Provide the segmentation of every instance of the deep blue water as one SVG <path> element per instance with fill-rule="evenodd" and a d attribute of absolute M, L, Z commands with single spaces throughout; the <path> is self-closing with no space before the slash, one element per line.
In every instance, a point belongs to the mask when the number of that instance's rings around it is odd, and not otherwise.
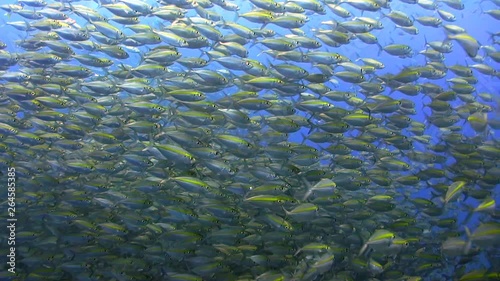
<path fill-rule="evenodd" d="M 398 58 L 384 52 L 380 54 L 377 45 L 368 45 L 358 40 L 354 40 L 349 44 L 335 48 L 324 45 L 319 50 L 339 53 L 355 61 L 360 57 L 377 59 L 385 64 L 385 68 L 377 71 L 377 76 L 388 73 L 397 74 L 406 67 L 422 66 L 426 64 L 426 57 L 417 53 L 425 49 L 425 40 L 429 41 L 446 40 L 446 34 L 441 26 L 437 28 L 424 26 L 415 21 L 414 25 L 418 27 L 420 34 L 410 35 L 396 28 L 394 23 L 387 18 L 381 18 L 381 13 L 389 13 L 390 9 L 384 9 L 380 12 L 362 12 L 346 4 L 341 4 L 355 16 L 379 18 L 385 27 L 381 30 L 376 29 L 372 31 L 382 46 L 396 43 L 410 45 L 416 54 L 410 58 Z M 464 10 L 455 10 L 439 2 L 435 2 L 439 8 L 454 14 L 458 20 L 452 23 L 442 23 L 461 26 L 482 45 L 492 46 L 498 50 L 498 44 L 494 45 L 490 34 L 499 32 L 499 21 L 481 11 L 499 8 L 491 1 L 466 1 Z M 421 93 L 414 97 L 395 92 L 391 94 L 388 86 L 383 94 L 396 99 L 408 99 L 415 103 L 416 114 L 411 116 L 412 120 L 426 124 L 425 135 L 429 135 L 431 139 L 428 145 L 414 142 L 415 151 L 428 151 L 427 146 L 441 144 L 440 138 L 444 132 L 428 123 L 427 117 L 432 111 L 426 106 L 432 100 Z M 474 70 L 474 75 L 478 80 L 474 94 L 488 92 L 497 99 L 491 102 L 486 102 L 477 97 L 478 101 L 493 108 L 487 118 L 500 120 L 500 78 L 482 74 Z M 26 34 L 4 23 L 14 21 L 23 21 L 23 18 L 15 14 L 0 16 L 2 26 L 0 39 L 7 44 L 6 51 L 23 54 L 24 50 L 18 47 L 15 42 L 33 34 Z M 314 38 L 314 29 L 329 27 L 320 23 L 332 19 L 342 21 L 341 17 L 335 16 L 326 6 L 326 15 L 308 14 L 310 20 L 301 28 L 309 37 Z M 425 16 L 439 17 L 436 11 L 427 10 L 416 4 L 409 4 L 398 1 L 394 1 L 390 3 L 391 10 L 398 10 L 414 17 Z M 476 63 L 465 52 L 457 42 L 453 42 L 453 52 L 445 55 L 444 64 L 448 66 L 456 64 L 471 65 Z M 457 217 L 459 228 L 463 231 L 462 223 L 468 213 L 466 206 L 474 208 L 481 201 L 468 197 L 458 210 L 451 210 L 441 216 L 445 218 Z M 250 58 L 258 60 L 266 65 L 274 59 L 262 52 L 267 48 L 260 44 L 246 44 Z M 183 57 L 200 57 L 208 59 L 205 53 L 211 48 L 196 49 L 178 48 Z M 335 90 L 356 91 L 358 87 L 333 77 L 338 83 L 326 82 L 325 85 Z M 226 95 L 231 95 L 239 90 L 234 86 L 217 93 L 207 93 L 207 100 L 216 100 Z M 119 62 L 136 68 L 141 62 L 140 54 L 129 52 L 130 58 Z M 462 120 L 455 125 L 462 126 L 462 134 L 467 137 L 473 137 L 477 135 L 468 122 Z M 226 11 L 218 6 L 210 9 L 217 12 L 227 21 L 236 20 L 236 12 Z M 432 199 L 433 195 L 428 188 L 414 188 L 417 192 L 411 193 L 411 198 L 422 197 Z M 303 143 L 303 134 L 309 133 L 309 128 L 304 128 L 290 135 L 289 141 Z M 74 2 L 94 8 L 105 16 L 110 17 L 111 13 L 92 1 Z M 482 253 L 478 262 L 470 264 L 470 269 L 491 266 L 488 257 Z M 443 79 L 429 81 L 447 89 L 451 85 L 445 81 L 456 76 L 450 70 Z M 159 28 L 165 21 L 152 17 L 141 17 L 141 22 Z M 480 218 L 489 220 L 487 215 L 475 214 L 468 223 L 469 228 L 474 229 L 479 223 Z M 234 1 L 241 8 L 237 13 L 243 13 L 253 9 L 250 1 Z M 499 140 L 500 131 L 489 128 L 485 141 Z M 269 24 L 265 27 L 276 31 L 277 36 L 289 33 L 286 29 Z M 320 73 L 309 63 L 298 63 L 290 62 L 302 67 L 311 73 Z M 236 22 L 252 28 L 258 28 L 262 26 L 239 18 Z M 499 64 L 486 56 L 484 62 L 500 72 Z M 85 20 L 74 14 L 69 14 L 81 27 L 87 24 Z M 205 68 L 217 71 L 222 70 L 222 66 L 216 63 L 211 63 Z M 500 187 L 498 186 L 491 191 L 496 201 L 500 200 Z M 320 144 L 307 141 L 305 143 L 313 147 L 326 148 L 330 143 Z M 453 164 L 454 159 L 448 158 L 444 165 L 436 164 L 435 168 L 443 168 Z M 336 106 L 348 109 L 354 108 L 342 102 L 330 102 Z M 183 66 L 173 65 L 172 71 L 187 71 Z M 458 99 L 450 102 L 453 108 L 464 103 Z M 189 10 L 185 17 L 196 16 L 194 10 Z M 123 27 L 123 32 L 127 35 L 134 34 L 131 30 Z M 357 136 L 360 132 L 350 131 L 345 136 Z M 142 52 L 146 52 L 151 46 L 137 47 Z M 116 63 L 108 70 L 117 70 L 121 64 Z M 243 71 L 230 70 L 234 75 L 243 75 Z M 104 71 L 96 69 L 96 75 L 106 76 Z M 8 71 L 17 71 L 20 66 L 12 66 Z M 231 34 L 231 30 L 219 28 L 225 34 Z M 399 174 L 408 174 L 415 173 L 413 169 Z M 429 183 L 443 182 L 443 178 L 436 181 L 430 179 Z M 16 1 L 2 1 L 2 4 L 16 3 Z M 79 55 L 87 52 L 74 49 Z M 17 115 L 22 118 L 26 113 L 21 112 Z M 259 93 L 264 95 L 270 92 L 264 90 Z M 298 97 L 292 97 L 292 101 L 299 101 Z M 483 48 L 478 54 L 484 56 Z M 70 62 L 78 65 L 78 61 L 74 60 Z M 410 136 L 404 129 L 402 134 Z M 122 28 L 120 24 L 112 23 L 116 26 Z M 409 162 L 409 158 L 400 158 Z M 158 3 L 150 2 L 155 7 Z M 304 112 L 297 114 L 307 116 Z M 418 82 L 426 82 L 425 78 Z M 359 93 L 358 98 L 364 98 Z"/>

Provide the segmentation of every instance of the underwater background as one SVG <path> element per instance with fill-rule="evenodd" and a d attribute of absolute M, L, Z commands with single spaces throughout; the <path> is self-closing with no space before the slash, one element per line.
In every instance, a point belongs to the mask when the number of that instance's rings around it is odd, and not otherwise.
<path fill-rule="evenodd" d="M 293 0 L 284 2 L 271 0 L 233 1 L 224 0 L 100 1 L 2 0 L 0 67 L 0 155 L 2 220 L 0 280 L 462 280 L 500 280 L 500 214 L 495 202 L 500 199 L 500 143 L 499 1 L 421 0 Z"/>

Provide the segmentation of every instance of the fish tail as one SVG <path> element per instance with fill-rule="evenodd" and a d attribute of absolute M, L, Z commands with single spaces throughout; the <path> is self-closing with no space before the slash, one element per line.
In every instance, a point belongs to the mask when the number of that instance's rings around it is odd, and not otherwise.
<path fill-rule="evenodd" d="M 141 52 L 139 53 L 140 57 L 140 64 L 139 65 L 143 64 L 144 63 L 146 59 L 143 52 Z"/>
<path fill-rule="evenodd" d="M 257 56 L 257 57 L 263 54 L 264 53 L 269 53 L 272 51 L 270 50 L 264 50 L 260 52 Z"/>
<path fill-rule="evenodd" d="M 269 58 L 266 58 L 266 60 L 270 67 L 274 69 L 275 68 L 275 64 L 274 66 L 271 61 L 270 62 Z"/>
<path fill-rule="evenodd" d="M 444 40 L 443 39 L 443 44 L 447 44 L 451 41 L 453 40 L 453 34 L 448 33 L 445 29 L 444 33 L 445 31 L 445 36 L 446 36 Z"/>
<path fill-rule="evenodd" d="M 466 225 L 465 228 L 465 229 L 467 237 L 467 242 L 464 250 L 464 254 L 467 255 L 469 252 L 471 248 L 472 244 L 471 234 L 469 229 Z"/>
<path fill-rule="evenodd" d="M 285 213 L 285 219 L 288 217 L 289 211 L 286 210 L 283 205 L 280 205 L 283 210 Z"/>
<path fill-rule="evenodd" d="M 304 201 L 308 199 L 307 198 L 311 195 L 314 190 L 313 186 L 309 183 L 309 181 L 303 177 L 301 177 L 302 182 L 305 184 L 308 190 L 304 196 L 302 200 Z"/>
<path fill-rule="evenodd" d="M 310 125 L 310 129 L 308 133 L 308 135 L 315 129 L 316 125 L 311 121 L 314 116 L 314 114 L 312 114 L 310 118 L 307 119 L 308 124 Z"/>
<path fill-rule="evenodd" d="M 380 56 L 383 51 L 383 48 L 380 43 L 377 42 L 377 46 L 379 47 L 378 56 Z"/>
<path fill-rule="evenodd" d="M 369 246 L 365 243 L 361 249 L 360 250 L 358 254 L 358 256 L 362 256 L 366 251 L 368 247 Z"/>
<path fill-rule="evenodd" d="M 71 2 L 73 1 L 68 1 L 68 3 L 67 3 L 69 7 L 70 11 L 70 14 L 74 14 L 75 9 Z"/>
<path fill-rule="evenodd" d="M 487 31 L 489 36 L 488 41 L 491 41 L 489 42 L 494 43 L 494 40 L 495 34 L 492 32 Z"/>
<path fill-rule="evenodd" d="M 235 12 L 234 19 L 233 17 L 233 22 L 237 22 L 238 21 L 240 17 L 238 12 Z"/>
<path fill-rule="evenodd" d="M 302 142 L 300 143 L 303 144 L 307 141 L 307 135 L 306 135 L 302 132 L 300 132 L 300 133 L 303 138 Z"/>
<path fill-rule="evenodd" d="M 467 224 L 474 214 L 473 210 L 470 210 L 465 219 L 463 223 L 465 225 Z"/>

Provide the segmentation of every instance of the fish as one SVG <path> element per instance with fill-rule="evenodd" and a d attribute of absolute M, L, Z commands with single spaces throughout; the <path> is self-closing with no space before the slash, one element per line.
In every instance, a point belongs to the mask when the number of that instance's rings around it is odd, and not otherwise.
<path fill-rule="evenodd" d="M 382 250 L 388 247 L 392 244 L 392 242 L 396 237 L 392 232 L 385 230 L 381 229 L 377 229 L 370 237 L 360 250 L 359 256 L 363 255 L 368 248 L 379 250 Z"/>
<path fill-rule="evenodd" d="M 475 3 L 456 0 L 403 0 L 401 4 L 385 0 L 265 0 L 235 1 L 228 0 L 88 1 L 19 0 L 14 4 L 1 4 L 4 35 L 0 45 L 0 170 L 7 189 L 0 201 L 17 221 L 4 242 L 15 243 L 15 263 L 3 263 L 1 280 L 366 280 L 485 280 L 498 278 L 499 212 L 499 159 L 498 42 L 498 0 Z M 466 25 L 471 18 L 477 26 Z"/>
<path fill-rule="evenodd" d="M 459 33 L 457 34 L 451 34 L 447 35 L 447 40 L 453 40 L 458 42 L 459 44 L 465 51 L 469 57 L 476 57 L 478 53 L 480 46 L 479 42 L 473 37 L 466 33 Z"/>

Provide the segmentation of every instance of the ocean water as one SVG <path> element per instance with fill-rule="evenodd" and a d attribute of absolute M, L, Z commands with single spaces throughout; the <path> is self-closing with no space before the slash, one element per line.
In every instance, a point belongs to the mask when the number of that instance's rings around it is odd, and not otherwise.
<path fill-rule="evenodd" d="M 372 5 L 385 2 L 358 1 L 212 1 L 73 1 L 2 1 L 1 40 L 5 45 L 0 57 L 1 136 L 2 222 L 11 227 L 2 227 L 1 280 L 500 280 L 500 225 L 496 201 L 500 199 L 499 139 L 500 101 L 498 20 L 485 12 L 500 14 L 499 1 L 434 1 L 435 8 L 424 8 L 426 2 L 412 3 L 394 0 L 373 11 L 359 9 L 359 4 Z M 223 40 L 208 39 L 201 47 L 179 45 L 179 40 L 193 40 L 170 29 L 177 24 L 199 31 L 198 37 L 208 37 L 219 32 L 225 37 L 252 31 L 240 46 L 249 52 L 242 57 Z M 304 8 L 289 22 L 307 17 L 297 29 L 250 21 L 242 15 L 268 3 L 274 19 L 292 15 L 283 13 L 286 5 Z M 337 74 L 348 70 L 348 61 L 363 67 L 362 58 L 376 59 L 385 67 L 348 72 L 385 87 L 381 93 L 361 90 L 362 81 L 348 82 Z M 365 24 L 379 44 L 367 44 L 357 38 L 361 33 L 342 26 L 356 17 L 368 17 L 384 25 L 379 30 Z M 283 64 L 302 68 L 310 74 L 324 74 L 319 83 L 326 91 L 315 90 L 309 77 L 293 78 L 279 73 Z M 423 77 L 421 68 L 416 79 L 404 83 L 389 75 L 414 71 L 424 66 L 444 72 L 442 77 Z M 110 19 L 124 10 L 134 14 L 138 24 L 150 25 L 152 32 L 138 31 Z M 425 44 L 437 41 L 452 43 L 452 51 L 442 54 L 442 60 L 429 58 L 418 52 L 432 49 Z M 410 95 L 392 90 L 402 85 L 423 85 L 428 82 L 442 88 L 436 92 Z M 301 39 L 317 40 L 319 48 L 308 48 L 292 40 L 270 48 L 264 40 L 289 38 L 300 33 Z M 433 26 L 424 26 L 415 19 L 423 16 L 441 19 L 438 9 L 454 14 L 456 20 Z M 236 58 L 254 67 L 244 70 L 225 67 L 215 59 L 215 50 L 223 52 L 217 56 Z M 407 15 L 419 32 L 413 36 L 395 25 L 396 11 Z M 320 51 L 343 56 L 346 60 L 319 64 L 307 56 Z M 394 56 L 380 49 L 391 44 L 405 44 L 413 50 L 411 56 Z M 179 57 L 164 64 L 150 59 L 155 50 L 177 50 Z M 90 38 L 78 41 L 43 33 L 78 29 Z M 351 39 L 332 47 L 317 36 L 337 32 Z M 141 44 L 126 40 L 138 34 L 160 35 L 161 42 Z M 452 24 L 465 29 L 466 40 L 453 40 L 443 26 Z M 449 69 L 457 65 L 470 70 L 477 81 L 466 81 Z M 305 57 L 302 62 L 271 56 L 271 52 L 284 55 L 286 47 Z M 328 92 L 347 91 L 360 101 L 331 99 Z M 165 20 L 156 13 L 164 7 L 185 13 Z M 111 61 L 109 66 L 92 66 L 93 60 L 82 62 L 86 54 Z M 116 58 L 102 49 L 115 46 L 128 53 L 126 58 Z M 178 60 L 200 58 L 207 61 L 198 67 L 183 65 Z M 473 46 L 475 39 L 480 47 L 475 58 L 470 57 L 462 45 Z M 456 122 L 438 128 L 434 118 L 456 118 Z M 353 15 L 343 18 L 333 13 L 335 3 Z M 415 104 L 405 110 L 400 102 L 394 109 L 380 110 L 393 101 Z M 69 70 L 70 66 L 82 66 L 91 72 L 80 76 Z M 259 76 L 280 80 L 261 84 L 250 80 Z M 143 74 L 139 66 L 162 66 L 154 72 Z M 95 89 L 85 85 L 95 80 L 111 87 Z M 69 47 L 74 53 L 56 52 L 56 42 Z M 329 133 L 323 141 L 313 141 L 314 133 Z M 254 32 L 267 29 L 275 33 L 267 38 Z M 454 94 L 450 100 L 436 97 L 447 90 Z M 391 118 L 398 116 L 409 122 L 399 126 Z M 403 183 L 403 176 L 417 176 L 416 182 Z M 173 95 L 174 90 L 191 90 L 190 95 Z M 338 133 L 328 125 L 348 124 Z M 51 18 L 41 28 L 31 11 L 42 20 Z M 418 126 L 417 121 L 423 125 L 422 135 L 410 130 Z M 265 70 L 256 75 L 257 64 L 249 59 L 260 62 Z M 346 119 L 354 114 L 362 114 L 357 120 L 362 124 Z M 203 11 L 214 16 L 202 24 Z M 57 12 L 64 13 L 69 19 L 55 20 Z M 307 105 L 308 101 L 323 101 L 326 105 Z M 374 128 L 382 129 L 391 136 L 374 133 Z M 346 153 L 332 149 L 337 145 L 347 148 Z M 470 93 L 456 85 L 472 86 Z M 431 109 L 435 102 L 446 110 Z M 288 114 L 282 113 L 286 107 L 295 109 Z M 131 90 L 123 85 L 135 82 Z M 50 53 L 57 57 L 41 58 Z M 301 88 L 290 90 L 291 84 Z"/>

